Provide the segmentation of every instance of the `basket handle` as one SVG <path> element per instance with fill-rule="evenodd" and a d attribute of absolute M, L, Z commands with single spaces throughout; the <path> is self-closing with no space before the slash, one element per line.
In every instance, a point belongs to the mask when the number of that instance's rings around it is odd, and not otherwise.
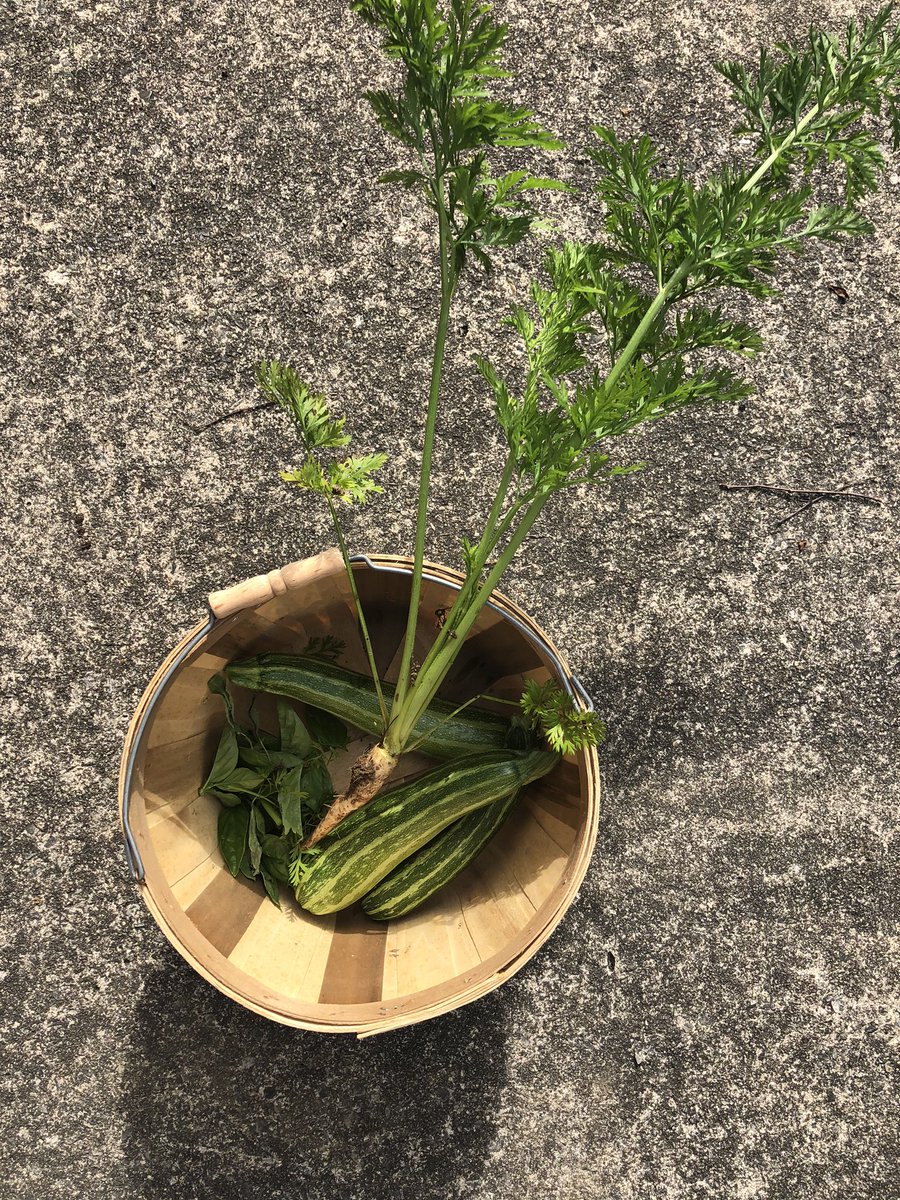
<path fill-rule="evenodd" d="M 209 608 L 216 619 L 221 620 L 247 608 L 255 608 L 279 595 L 283 595 L 289 590 L 306 585 L 321 577 L 332 575 L 344 567 L 338 548 L 329 548 L 319 554 L 251 578 L 227 588 L 210 593 L 208 597 Z"/>

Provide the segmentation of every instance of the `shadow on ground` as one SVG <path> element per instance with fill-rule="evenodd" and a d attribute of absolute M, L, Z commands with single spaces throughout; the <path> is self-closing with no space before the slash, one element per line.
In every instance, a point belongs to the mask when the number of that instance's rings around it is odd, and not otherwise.
<path fill-rule="evenodd" d="M 392 1200 L 478 1194 L 482 1165 L 488 1157 L 506 1071 L 506 1032 L 502 998 L 495 994 L 446 1017 L 407 1029 L 363 1040 L 295 1031 L 264 1020 L 219 994 L 172 954 L 168 964 L 150 973 L 139 999 L 123 1077 L 124 1159 L 131 1194 L 182 1200 L 315 1200 L 319 1197 L 391 1195 Z"/>

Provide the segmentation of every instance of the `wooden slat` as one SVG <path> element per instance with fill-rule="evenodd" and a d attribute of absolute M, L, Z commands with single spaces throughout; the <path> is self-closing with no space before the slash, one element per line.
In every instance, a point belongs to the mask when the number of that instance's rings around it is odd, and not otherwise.
<path fill-rule="evenodd" d="M 383 999 L 387 1000 L 421 991 L 478 966 L 482 958 L 469 930 L 456 891 L 444 888 L 433 903 L 402 919 L 389 923 L 384 962 Z"/>
<path fill-rule="evenodd" d="M 188 806 L 175 814 L 164 816 L 151 827 L 148 820 L 148 828 L 163 877 L 170 886 L 207 859 L 217 845 L 217 824 L 220 805 L 211 797 L 195 797 Z"/>
<path fill-rule="evenodd" d="M 226 870 L 223 860 L 217 849 L 205 859 L 180 879 L 172 884 L 172 894 L 181 908 L 187 910 L 215 879 L 221 871 Z"/>
<path fill-rule="evenodd" d="M 184 741 L 201 733 L 222 722 L 221 700 L 208 692 L 207 680 L 224 666 L 221 659 L 204 656 L 206 661 L 194 664 L 182 670 L 172 682 L 151 717 L 146 742 L 148 748 Z"/>
<path fill-rule="evenodd" d="M 576 839 L 578 829 L 570 823 L 561 819 L 546 806 L 541 804 L 538 800 L 528 797 L 524 802 L 536 821 L 544 831 L 567 857 Z"/>
<path fill-rule="evenodd" d="M 584 820 L 585 813 L 583 804 L 580 798 L 566 798 L 561 800 L 562 793 L 541 788 L 542 781 L 538 781 L 530 786 L 528 796 L 530 802 L 547 812 L 557 820 L 567 824 L 574 832 L 580 828 Z"/>
<path fill-rule="evenodd" d="M 481 959 L 486 960 L 498 953 L 515 939 L 533 918 L 535 909 L 513 873 L 507 871 L 503 859 L 492 856 L 490 844 L 468 868 L 457 877 L 453 884 L 465 913 L 467 928 Z"/>
<path fill-rule="evenodd" d="M 165 822 L 176 816 L 186 819 L 188 825 L 192 824 L 190 817 L 185 811 L 191 807 L 197 798 L 197 789 L 195 786 L 192 791 L 178 795 L 166 800 L 156 794 L 148 788 L 146 795 L 147 809 L 147 826 L 152 832 L 161 822 Z"/>
<path fill-rule="evenodd" d="M 357 574 L 356 581 L 362 607 L 365 613 L 376 663 L 380 677 L 392 679 L 388 667 L 396 655 L 405 633 L 409 592 L 409 580 L 402 576 L 365 571 Z"/>
<path fill-rule="evenodd" d="M 277 909 L 267 898 L 228 957 L 231 963 L 256 979 L 264 986 L 289 997 L 307 1002 L 314 1002 L 318 999 L 331 947 L 334 925 L 334 917 L 313 917 L 296 907 L 287 889 L 282 889 L 281 909 Z"/>
<path fill-rule="evenodd" d="M 342 667 L 370 676 L 370 671 L 352 600 L 348 592 L 343 604 L 325 616 L 318 614 L 308 614 L 305 620 L 306 637 L 300 646 L 301 651 L 312 638 L 335 637 L 343 643 L 343 648 L 337 660 Z"/>
<path fill-rule="evenodd" d="M 420 622 L 417 626 L 412 655 L 413 666 L 420 664 L 424 661 L 434 641 L 435 633 L 434 628 L 427 628 Z M 396 684 L 399 678 L 403 654 L 403 641 L 402 636 L 396 647 L 393 656 L 387 664 L 382 674 L 383 678 L 389 682 Z"/>
<path fill-rule="evenodd" d="M 336 914 L 334 933 L 319 996 L 319 1002 L 324 1005 L 334 1004 L 343 1005 L 375 1002 L 381 999 L 383 967 L 387 930 L 384 924 L 372 921 L 354 908 Z"/>
<path fill-rule="evenodd" d="M 171 744 L 148 749 L 144 763 L 143 771 L 145 807 L 148 813 L 176 801 L 195 797 L 199 786 L 206 776 L 217 746 L 221 730 L 211 725 L 208 729 L 178 743 L 177 750 L 173 750 Z"/>
<path fill-rule="evenodd" d="M 519 805 L 500 832 L 496 848 L 491 844 L 486 848 L 497 856 L 503 854 L 506 870 L 513 875 L 535 909 L 539 908 L 550 896 L 563 874 L 568 856 L 540 825 L 526 805 Z"/>
<path fill-rule="evenodd" d="M 543 683 L 551 678 L 551 671 L 543 664 L 529 670 L 502 676 L 496 679 L 490 686 L 490 694 L 504 698 L 518 701 L 522 694 L 526 680 L 534 680 L 539 683 Z"/>
<path fill-rule="evenodd" d="M 578 761 L 566 758 L 560 761 L 541 781 L 543 787 L 549 791 L 558 791 L 565 799 L 574 799 L 582 796 L 583 771 Z"/>
<path fill-rule="evenodd" d="M 229 662 L 245 659 L 266 652 L 299 653 L 307 643 L 304 634 L 291 625 L 275 623 L 266 617 L 265 609 L 242 613 L 236 623 L 216 643 L 215 651 Z"/>
<path fill-rule="evenodd" d="M 465 649 L 448 675 L 441 689 L 441 695 L 451 699 L 464 699 L 490 690 L 495 682 L 510 675 L 531 671 L 543 665 L 537 652 L 515 627 L 505 621 L 497 614 L 493 614 L 492 624 L 467 639 Z"/>
<path fill-rule="evenodd" d="M 261 905 L 270 903 L 259 885 L 252 883 L 241 876 L 233 878 L 228 871 L 220 871 L 212 881 L 186 911 L 188 918 L 212 946 L 227 958 L 243 936 Z"/>

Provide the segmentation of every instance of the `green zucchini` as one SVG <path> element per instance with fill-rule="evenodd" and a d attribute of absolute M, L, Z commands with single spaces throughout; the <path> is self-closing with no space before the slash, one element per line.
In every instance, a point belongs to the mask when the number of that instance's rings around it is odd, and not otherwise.
<path fill-rule="evenodd" d="M 473 861 L 505 821 L 515 805 L 520 794 L 518 790 L 495 802 L 484 806 L 457 820 L 396 868 L 362 899 L 362 908 L 372 919 L 389 920 L 405 915 L 423 903 Z"/>
<path fill-rule="evenodd" d="M 315 705 L 348 723 L 376 737 L 382 736 L 380 709 L 371 677 L 316 659 L 283 654 L 266 654 L 229 665 L 224 672 L 230 683 L 255 691 L 277 694 Z M 505 748 L 510 730 L 509 720 L 499 715 L 470 707 L 454 716 L 450 715 L 456 706 L 445 701 L 433 700 L 415 727 L 411 741 L 420 743 L 417 748 L 423 753 L 439 758 L 455 758 L 461 755 Z M 394 694 L 394 686 L 385 682 L 382 687 L 389 708 Z"/>
<path fill-rule="evenodd" d="M 510 794 L 551 770 L 559 756 L 542 750 L 516 755 L 494 752 L 470 756 L 452 764 L 437 767 L 417 779 L 376 796 L 372 801 L 348 816 L 322 844 L 323 848 L 312 860 L 297 889 L 297 899 L 301 906 L 318 915 L 341 910 L 368 893 L 403 860 L 408 858 L 458 818 Z"/>

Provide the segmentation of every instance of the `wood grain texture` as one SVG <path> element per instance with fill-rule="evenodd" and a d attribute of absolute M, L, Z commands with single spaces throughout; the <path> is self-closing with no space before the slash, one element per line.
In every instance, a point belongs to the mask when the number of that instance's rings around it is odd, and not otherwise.
<path fill-rule="evenodd" d="M 229 957 L 246 932 L 261 906 L 270 904 L 259 886 L 239 876 L 234 878 L 223 866 L 212 881 L 187 909 L 187 916 L 202 936 L 225 957 Z"/>
<path fill-rule="evenodd" d="M 449 978 L 462 975 L 479 965 L 482 957 L 467 926 L 466 917 L 454 888 L 445 888 L 430 904 L 400 920 L 390 922 L 387 929 L 382 990 L 382 998 L 389 999 L 412 994 L 443 983 Z"/>
<path fill-rule="evenodd" d="M 244 610 L 257 607 L 266 602 L 293 589 L 311 587 L 318 579 L 331 576 L 336 567 L 342 568 L 342 559 L 337 548 L 330 548 L 313 557 L 295 562 L 280 569 L 271 570 L 267 574 L 256 576 L 225 589 L 211 593 L 208 598 L 209 607 L 218 619 L 223 619 Z"/>
<path fill-rule="evenodd" d="M 174 812 L 164 809 L 151 814 L 147 822 L 148 833 L 153 844 L 158 865 L 164 879 L 171 886 L 211 855 L 217 844 L 217 827 L 219 804 L 212 797 L 195 797 L 182 808 Z"/>
<path fill-rule="evenodd" d="M 329 954 L 319 995 L 319 1002 L 326 1005 L 350 1005 L 376 1002 L 382 999 L 383 965 L 387 935 L 387 926 L 370 919 L 355 907 L 336 914 Z"/>
<path fill-rule="evenodd" d="M 293 904 L 289 889 L 282 888 L 281 908 L 277 908 L 267 899 L 260 907 L 229 955 L 231 963 L 273 991 L 298 1000 L 309 1002 L 317 1002 L 333 941 L 334 917 L 312 917 Z"/>

